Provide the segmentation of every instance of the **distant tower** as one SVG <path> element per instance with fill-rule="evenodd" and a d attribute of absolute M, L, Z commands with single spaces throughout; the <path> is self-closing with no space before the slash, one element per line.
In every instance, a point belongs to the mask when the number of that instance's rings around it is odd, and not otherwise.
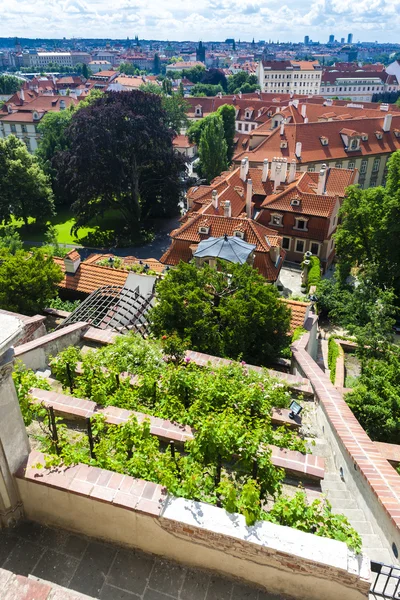
<path fill-rule="evenodd" d="M 335 40 L 335 39 L 334 35 L 330 35 L 329 38 L 328 44 L 329 42 L 329 44 L 333 44 Z"/>
<path fill-rule="evenodd" d="M 352 44 L 353 42 L 353 34 L 351 33 L 349 33 L 347 38 L 347 42 L 348 44 Z"/>
<path fill-rule="evenodd" d="M 202 41 L 200 41 L 198 47 L 197 49 L 196 47 L 196 60 L 204 63 L 205 61 L 205 53 L 206 49 L 203 45 Z"/>
<path fill-rule="evenodd" d="M 344 44 L 345 43 L 345 39 L 343 36 L 341 39 L 341 44 Z"/>
<path fill-rule="evenodd" d="M 309 44 L 309 37 L 308 35 L 304 37 L 304 45 L 308 46 Z"/>
<path fill-rule="evenodd" d="M 15 52 L 18 54 L 22 52 L 22 47 L 20 43 L 18 38 L 15 38 Z"/>
<path fill-rule="evenodd" d="M 252 45 L 253 49 L 255 46 L 255 40 L 253 36 Z"/>

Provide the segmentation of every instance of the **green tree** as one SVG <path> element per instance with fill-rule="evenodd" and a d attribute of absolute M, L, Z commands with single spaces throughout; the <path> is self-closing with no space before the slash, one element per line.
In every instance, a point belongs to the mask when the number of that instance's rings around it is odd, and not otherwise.
<path fill-rule="evenodd" d="M 47 256 L 39 249 L 35 249 L 31 254 L 20 250 L 13 254 L 6 250 L 0 250 L 1 257 L 0 266 L 0 308 L 23 314 L 30 315 L 41 312 L 49 299 L 57 296 L 57 284 L 64 278 L 60 267 L 54 263 L 52 256 Z"/>
<path fill-rule="evenodd" d="M 110 209 L 118 210 L 124 218 L 130 235 L 138 229 L 143 221 L 151 216 L 162 216 L 175 214 L 180 196 L 179 176 L 184 168 L 184 160 L 174 152 L 172 141 L 174 135 L 167 122 L 167 116 L 161 105 L 161 97 L 154 94 L 147 94 L 140 91 L 118 93 L 108 92 L 91 104 L 75 113 L 68 131 L 70 149 L 56 154 L 56 162 L 60 176 L 76 199 L 72 207 L 77 217 L 76 228 L 88 223 L 92 218 Z"/>
<path fill-rule="evenodd" d="M 0 221 L 9 222 L 12 217 L 23 219 L 27 227 L 29 222 L 29 217 L 33 217 L 40 221 L 44 221 L 50 216 L 54 214 L 53 196 L 48 178 L 42 170 L 35 157 L 28 152 L 25 143 L 11 135 L 4 139 L 0 139 Z"/>
<path fill-rule="evenodd" d="M 155 53 L 154 58 L 154 63 L 153 68 L 154 74 L 158 75 L 161 71 L 161 61 L 158 53 Z"/>
<path fill-rule="evenodd" d="M 196 83 L 192 88 L 191 93 L 192 96 L 196 97 L 204 95 L 208 97 L 216 96 L 218 93 L 225 94 L 223 87 L 219 84 L 215 85 L 200 83 Z"/>
<path fill-rule="evenodd" d="M 87 64 L 85 63 L 83 63 L 82 68 L 82 75 L 85 79 L 89 79 L 89 78 L 92 74 L 91 70 L 89 69 Z"/>
<path fill-rule="evenodd" d="M 270 363 L 288 343 L 288 332 L 290 320 L 289 312 L 284 303 L 280 301 L 278 292 L 274 286 L 265 284 L 264 278 L 249 265 L 235 265 L 221 262 L 217 271 L 206 265 L 199 269 L 193 264 L 181 263 L 177 267 L 171 270 L 166 277 L 158 286 L 158 303 L 152 310 L 150 315 L 151 327 L 154 334 L 160 336 L 176 332 L 181 339 L 187 341 L 192 349 L 234 359 L 241 357 L 247 362 L 262 365 Z"/>
<path fill-rule="evenodd" d="M 164 92 L 164 84 L 162 88 L 157 84 L 151 82 L 141 85 L 140 90 L 146 93 L 151 93 L 156 94 L 162 97 L 162 105 L 167 117 L 167 123 L 170 128 L 176 132 L 179 133 L 182 128 L 186 129 L 189 123 L 187 115 L 190 106 L 188 102 L 184 100 L 180 93 L 173 93 L 172 90 L 170 95 L 166 95 Z M 164 79 L 163 84 L 168 80 Z"/>
<path fill-rule="evenodd" d="M 18 232 L 15 227 L 8 225 L 10 226 L 4 226 L 0 228 L 0 252 L 5 249 L 8 250 L 11 254 L 15 254 L 18 250 L 23 250 L 23 243 Z"/>
<path fill-rule="evenodd" d="M 23 82 L 24 81 L 14 76 L 4 75 L 0 75 L 0 94 L 7 95 L 11 95 L 18 91 L 21 87 Z"/>
<path fill-rule="evenodd" d="M 199 152 L 201 173 L 209 182 L 226 170 L 228 165 L 227 160 L 227 145 L 224 133 L 223 121 L 221 116 L 214 114 L 208 119 L 201 134 L 199 145 Z"/>
<path fill-rule="evenodd" d="M 165 95 L 171 95 L 172 93 L 172 84 L 171 80 L 170 80 L 166 78 L 166 79 L 163 80 L 162 85 L 162 90 Z"/>
<path fill-rule="evenodd" d="M 226 104 L 218 108 L 217 113 L 222 119 L 223 123 L 224 131 L 224 135 L 227 146 L 227 155 L 228 165 L 232 162 L 234 151 L 234 142 L 235 132 L 236 118 L 235 107 L 231 105 Z"/>
<path fill-rule="evenodd" d="M 119 72 L 124 74 L 127 75 L 137 75 L 137 69 L 133 64 L 125 62 L 121 62 L 118 68 Z"/>

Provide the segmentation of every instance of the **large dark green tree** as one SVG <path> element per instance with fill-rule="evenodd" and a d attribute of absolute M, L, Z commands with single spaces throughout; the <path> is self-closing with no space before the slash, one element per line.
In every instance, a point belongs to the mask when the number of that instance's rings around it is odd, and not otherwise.
<path fill-rule="evenodd" d="M 168 127 L 167 118 L 159 96 L 138 91 L 120 93 L 107 93 L 90 105 L 76 112 L 68 129 L 69 149 L 56 154 L 56 163 L 61 178 L 67 183 L 76 199 L 72 207 L 77 219 L 76 228 L 87 223 L 94 217 L 110 209 L 118 210 L 122 215 L 130 232 L 135 231 L 146 218 L 176 214 L 180 191 L 179 177 L 184 168 L 184 160 L 174 152 L 172 141 L 175 133 Z"/>
<path fill-rule="evenodd" d="M 196 121 L 192 122 L 188 130 L 188 136 L 191 142 L 192 142 L 199 146 L 202 133 L 208 122 L 213 118 L 214 114 L 222 118 L 224 132 L 224 136 L 227 147 L 227 158 L 229 165 L 232 159 L 234 151 L 235 121 L 235 109 L 232 105 L 224 104 L 217 109 L 216 113 L 214 113 Z"/>
<path fill-rule="evenodd" d="M 6 95 L 10 95 L 15 93 L 21 88 L 23 81 L 14 76 L 4 75 L 0 75 L 0 94 Z"/>
<path fill-rule="evenodd" d="M 18 219 L 22 218 L 27 227 L 29 222 L 29 216 L 45 222 L 47 218 L 54 214 L 53 194 L 47 177 L 33 155 L 29 153 L 25 144 L 15 136 L 11 135 L 4 139 L 0 139 L 0 224 L 2 221 L 9 222 L 13 216 Z"/>
<path fill-rule="evenodd" d="M 54 263 L 52 256 L 46 256 L 39 248 L 29 254 L 23 251 L 19 250 L 13 254 L 7 250 L 0 250 L 0 308 L 27 315 L 31 315 L 41 311 L 46 305 L 48 300 L 57 296 L 57 284 L 64 278 L 60 267 Z"/>
<path fill-rule="evenodd" d="M 290 319 L 290 315 L 286 306 L 279 298 L 279 294 L 274 286 L 265 284 L 265 279 L 249 265 L 236 265 L 229 263 L 220 263 L 218 271 L 206 265 L 198 269 L 195 265 L 181 262 L 178 267 L 171 270 L 166 277 L 158 286 L 158 304 L 151 310 L 150 318 L 152 331 L 158 336 L 175 332 L 183 340 L 187 340 L 190 348 L 215 355 L 236 359 L 240 357 L 247 362 L 260 365 L 269 364 L 289 342 L 288 334 Z"/>
<path fill-rule="evenodd" d="M 227 144 L 225 139 L 223 123 L 222 117 L 216 114 L 212 114 L 207 121 L 200 136 L 199 148 L 200 166 L 201 174 L 209 182 L 226 170 L 228 165 L 227 158 Z"/>

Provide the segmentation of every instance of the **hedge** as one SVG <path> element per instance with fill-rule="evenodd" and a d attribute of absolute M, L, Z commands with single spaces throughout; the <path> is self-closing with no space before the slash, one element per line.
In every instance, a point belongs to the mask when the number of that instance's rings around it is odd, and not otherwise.
<path fill-rule="evenodd" d="M 320 282 L 321 278 L 320 259 L 316 256 L 312 256 L 309 258 L 310 262 L 310 267 L 309 265 L 307 284 L 309 290 L 311 286 L 315 286 Z"/>
<path fill-rule="evenodd" d="M 329 337 L 328 346 L 328 367 L 330 370 L 330 379 L 333 384 L 335 384 L 336 372 L 336 367 L 337 361 L 339 354 L 339 345 L 335 341 L 335 337 Z"/>

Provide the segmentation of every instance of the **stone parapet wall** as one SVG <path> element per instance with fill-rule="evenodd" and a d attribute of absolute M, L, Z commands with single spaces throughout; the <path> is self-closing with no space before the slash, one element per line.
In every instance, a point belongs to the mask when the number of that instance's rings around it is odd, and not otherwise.
<path fill-rule="evenodd" d="M 370 575 L 369 562 L 365 556 L 355 557 L 344 543 L 266 522 L 259 522 L 248 528 L 242 515 L 228 513 L 223 509 L 206 504 L 169 496 L 161 486 L 123 475 L 84 465 L 67 468 L 37 469 L 37 463 L 43 463 L 43 455 L 34 451 L 17 474 L 17 482 L 27 518 L 143 550 L 190 566 L 218 572 L 261 587 L 271 593 L 288 595 L 299 600 L 360 600 L 368 597 Z"/>

